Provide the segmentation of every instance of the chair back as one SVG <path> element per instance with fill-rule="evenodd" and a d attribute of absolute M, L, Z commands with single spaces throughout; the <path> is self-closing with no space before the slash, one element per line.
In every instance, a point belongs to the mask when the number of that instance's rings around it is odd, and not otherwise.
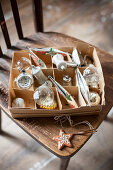
<path fill-rule="evenodd" d="M 32 6 L 33 10 L 34 22 L 36 32 L 43 32 L 43 19 L 42 4 L 42 0 L 32 0 Z M 19 39 L 23 39 L 24 37 L 21 23 L 19 13 L 17 2 L 17 0 L 10 0 L 10 2 L 13 14 L 15 24 L 18 36 Z M 1 0 L 0 2 L 0 24 L 3 35 L 7 48 L 11 48 L 11 42 L 8 30 L 5 19 L 2 7 Z M 2 50 L 0 45 L 0 54 L 2 54 Z"/>

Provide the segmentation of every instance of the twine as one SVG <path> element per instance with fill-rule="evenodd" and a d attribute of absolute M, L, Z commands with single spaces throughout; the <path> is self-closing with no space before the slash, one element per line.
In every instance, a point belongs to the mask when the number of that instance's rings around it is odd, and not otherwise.
<path fill-rule="evenodd" d="M 81 134 L 90 133 L 95 133 L 96 131 L 89 121 L 87 121 L 87 120 L 76 123 L 75 124 L 73 120 L 72 120 L 70 115 L 66 116 L 68 115 L 62 115 L 60 116 L 55 116 L 54 118 L 58 123 L 59 121 L 61 126 L 63 129 L 63 123 L 67 121 L 68 120 L 71 127 L 74 127 L 78 125 L 84 124 L 88 126 L 90 130 L 86 131 L 82 131 L 80 132 Z"/>

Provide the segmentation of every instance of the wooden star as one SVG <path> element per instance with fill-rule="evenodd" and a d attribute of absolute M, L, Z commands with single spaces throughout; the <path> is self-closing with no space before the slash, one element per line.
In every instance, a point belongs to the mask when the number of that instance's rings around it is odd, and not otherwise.
<path fill-rule="evenodd" d="M 53 137 L 53 140 L 58 141 L 58 149 L 60 150 L 65 146 L 72 147 L 72 145 L 70 141 L 73 136 L 73 134 L 67 134 L 62 130 L 60 130 L 59 136 L 57 136 Z"/>

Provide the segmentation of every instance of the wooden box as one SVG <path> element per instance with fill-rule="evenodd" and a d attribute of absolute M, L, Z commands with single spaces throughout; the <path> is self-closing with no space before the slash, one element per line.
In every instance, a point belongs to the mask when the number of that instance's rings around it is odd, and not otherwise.
<path fill-rule="evenodd" d="M 101 97 L 101 102 L 99 105 L 95 106 L 87 106 L 85 101 L 80 92 L 80 90 L 77 85 L 76 74 L 76 68 L 67 68 L 66 72 L 72 79 L 72 86 L 68 86 L 64 87 L 75 99 L 79 107 L 77 108 L 72 109 L 67 103 L 65 99 L 58 93 L 56 88 L 53 84 L 52 90 L 54 91 L 56 102 L 57 100 L 57 108 L 52 110 L 42 109 L 37 107 L 34 101 L 33 96 L 35 90 L 39 85 L 35 79 L 34 80 L 34 84 L 28 89 L 23 90 L 18 87 L 17 86 L 14 80 L 20 74 L 18 70 L 16 69 L 15 65 L 18 60 L 22 57 L 25 57 L 29 59 L 29 54 L 28 50 L 15 52 L 13 57 L 11 70 L 10 74 L 9 93 L 9 109 L 12 114 L 13 118 L 26 117 L 44 117 L 48 116 L 65 115 L 73 115 L 71 116 L 78 115 L 94 115 L 98 114 L 101 110 L 103 105 L 105 104 L 104 91 L 104 81 L 103 74 L 100 62 L 96 52 L 96 49 L 94 47 L 81 42 L 82 43 L 77 43 L 75 47 L 60 47 L 55 49 L 58 49 L 67 52 L 72 53 L 73 49 L 74 48 L 76 47 L 78 51 L 79 51 L 84 55 L 86 54 L 92 57 L 94 61 L 94 64 L 98 69 L 101 75 L 101 78 L 99 84 L 99 89 L 94 90 L 98 91 Z M 63 72 L 58 70 L 52 62 L 52 57 L 49 55 L 45 56 L 44 54 L 38 54 L 39 58 L 41 58 L 45 63 L 47 67 L 47 69 L 42 69 L 43 72 L 46 76 L 51 75 L 56 81 L 62 85 L 62 78 L 64 73 Z M 26 107 L 22 108 L 12 107 L 12 100 L 18 97 L 23 98 L 25 102 Z M 82 74 L 85 67 L 80 67 L 79 69 Z M 26 71 L 32 75 L 30 70 Z M 68 61 L 68 57 L 64 59 Z"/>

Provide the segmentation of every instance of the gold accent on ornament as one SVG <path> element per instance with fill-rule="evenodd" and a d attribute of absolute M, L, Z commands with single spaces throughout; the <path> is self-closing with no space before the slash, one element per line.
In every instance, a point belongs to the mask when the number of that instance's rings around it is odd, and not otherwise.
<path fill-rule="evenodd" d="M 50 105 L 44 106 L 46 105 L 40 105 L 40 108 L 51 110 L 56 108 L 57 106 L 57 104 L 55 100 L 53 104 L 54 105 Z"/>

